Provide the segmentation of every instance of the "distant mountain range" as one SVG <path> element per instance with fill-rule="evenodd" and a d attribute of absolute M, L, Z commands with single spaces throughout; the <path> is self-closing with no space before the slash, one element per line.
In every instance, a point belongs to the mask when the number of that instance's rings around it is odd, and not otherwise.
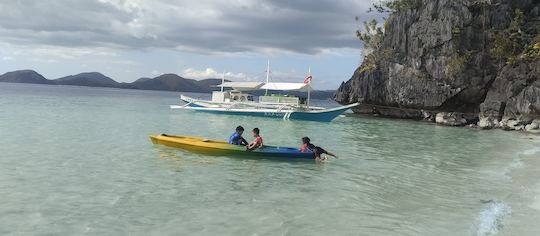
<path fill-rule="evenodd" d="M 50 80 L 33 70 L 19 70 L 6 73 L 0 76 L 0 82 L 21 83 L 63 85 L 85 86 L 94 87 L 105 87 L 131 89 L 150 90 L 175 91 L 184 92 L 209 93 L 220 89 L 216 86 L 221 84 L 221 79 L 216 79 L 212 78 L 200 80 L 187 79 L 175 74 L 165 74 L 152 78 L 142 78 L 130 83 L 120 83 L 98 72 L 88 72 L 66 76 L 61 78 Z M 335 91 L 312 91 L 312 98 L 324 99 L 331 98 Z"/>

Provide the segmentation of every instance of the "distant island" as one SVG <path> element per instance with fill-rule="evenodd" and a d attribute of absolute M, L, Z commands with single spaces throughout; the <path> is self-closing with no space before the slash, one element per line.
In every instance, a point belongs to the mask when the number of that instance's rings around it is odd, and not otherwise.
<path fill-rule="evenodd" d="M 148 78 L 144 77 L 136 80 L 130 83 L 119 82 L 98 72 L 88 72 L 71 75 L 51 80 L 46 78 L 34 70 L 16 70 L 0 75 L 0 82 L 17 83 L 43 84 L 52 85 L 66 85 L 96 87 L 104 87 L 128 89 L 151 90 L 184 92 L 205 93 L 209 93 L 220 89 L 217 85 L 221 84 L 221 79 L 211 78 L 200 80 L 188 79 L 175 74 L 165 74 L 152 78 Z M 334 96 L 335 91 L 331 90 L 323 91 L 312 91 L 311 96 L 317 99 L 328 99 Z M 301 93 L 294 92 L 288 94 L 295 95 L 301 95 Z M 256 92 L 255 95 L 261 95 Z"/>

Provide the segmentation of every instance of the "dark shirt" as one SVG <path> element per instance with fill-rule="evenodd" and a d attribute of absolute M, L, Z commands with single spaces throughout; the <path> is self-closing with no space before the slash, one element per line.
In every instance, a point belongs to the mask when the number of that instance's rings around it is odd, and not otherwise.
<path fill-rule="evenodd" d="M 313 151 L 313 150 L 315 147 L 316 146 L 310 143 L 308 144 L 303 144 L 300 150 L 301 152 L 305 152 L 309 150 L 309 151 Z"/>
<path fill-rule="evenodd" d="M 305 152 L 310 151 L 314 153 L 314 154 L 318 156 L 322 154 L 326 154 L 327 152 L 327 151 L 320 147 L 314 145 L 310 143 L 308 144 L 303 144 L 303 145 L 300 150 L 301 152 Z"/>

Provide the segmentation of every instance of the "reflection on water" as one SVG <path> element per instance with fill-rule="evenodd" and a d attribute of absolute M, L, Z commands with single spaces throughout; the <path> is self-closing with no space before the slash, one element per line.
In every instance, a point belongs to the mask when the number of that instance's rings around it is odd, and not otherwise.
<path fill-rule="evenodd" d="M 94 88 L 7 84 L 0 84 L 0 142 L 0 234 L 51 234 L 55 235 L 92 234 L 274 235 L 538 235 L 540 218 L 540 160 L 538 136 L 492 130 L 486 131 L 436 126 L 427 123 L 366 117 L 346 116 L 329 123 L 217 115 L 169 110 L 168 105 L 178 102 L 178 93 Z M 325 163 L 283 161 L 202 155 L 172 148 L 152 145 L 147 135 L 165 133 L 225 139 L 241 124 L 248 130 L 259 127 L 266 144 L 300 147 L 302 136 L 309 136 L 315 144 L 340 156 Z M 316 101 L 321 105 L 331 105 L 324 101 Z"/>

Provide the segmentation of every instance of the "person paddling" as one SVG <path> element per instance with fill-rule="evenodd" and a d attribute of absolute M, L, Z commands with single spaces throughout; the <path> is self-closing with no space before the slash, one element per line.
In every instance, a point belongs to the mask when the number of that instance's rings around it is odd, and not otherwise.
<path fill-rule="evenodd" d="M 260 132 L 259 128 L 254 128 L 252 131 L 254 139 L 246 148 L 246 149 L 250 151 L 259 148 L 263 147 L 263 140 L 261 136 L 260 137 Z"/>
<path fill-rule="evenodd" d="M 305 152 L 309 151 L 313 152 L 316 158 L 316 160 L 320 161 L 328 159 L 325 157 L 321 157 L 322 154 L 326 154 L 333 157 L 337 158 L 338 157 L 334 154 L 330 152 L 329 152 L 322 148 L 318 146 L 316 146 L 310 143 L 311 139 L 307 137 L 303 137 L 302 140 L 303 145 L 302 146 L 300 150 L 301 152 Z"/>
<path fill-rule="evenodd" d="M 231 144 L 237 145 L 241 145 L 245 146 L 248 145 L 247 141 L 242 137 L 243 131 L 244 133 L 244 128 L 241 126 L 237 126 L 236 129 L 235 133 L 232 134 L 229 138 L 228 143 Z"/>

